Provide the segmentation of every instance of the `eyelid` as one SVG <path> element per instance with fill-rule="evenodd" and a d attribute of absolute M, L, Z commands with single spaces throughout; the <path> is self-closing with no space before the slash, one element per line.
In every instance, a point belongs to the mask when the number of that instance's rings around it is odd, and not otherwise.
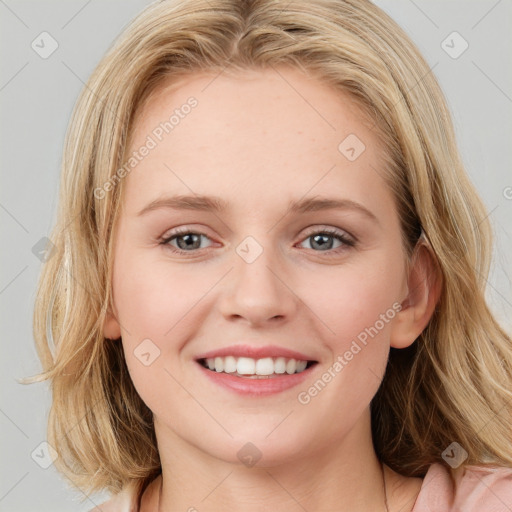
<path fill-rule="evenodd" d="M 187 226 L 182 226 L 175 228 L 166 230 L 162 236 L 158 237 L 159 242 L 160 241 L 168 240 L 175 237 L 186 234 L 193 234 L 202 235 L 210 239 L 212 238 L 206 233 L 207 229 L 202 227 L 198 229 Z"/>
<path fill-rule="evenodd" d="M 329 225 L 315 225 L 310 228 L 305 228 L 307 229 L 305 237 L 312 235 L 310 234 L 322 233 L 326 233 L 340 235 L 345 235 L 356 243 L 358 241 L 357 237 L 356 237 L 346 230 L 341 228 L 337 228 Z"/>
<path fill-rule="evenodd" d="M 331 234 L 345 234 L 355 242 L 359 241 L 356 237 L 348 231 L 344 229 L 331 226 L 327 225 L 315 225 L 305 228 L 306 232 L 302 237 L 307 237 L 320 232 L 325 232 Z M 206 237 L 211 238 L 207 233 L 195 229 L 187 226 L 181 226 L 170 231 L 168 230 L 158 239 L 161 240 L 167 239 L 184 234 L 195 234 L 202 235 Z"/>
<path fill-rule="evenodd" d="M 163 244 L 167 244 L 170 240 L 186 234 L 193 234 L 207 238 L 212 241 L 212 238 L 208 234 L 203 231 L 191 228 L 184 226 L 186 227 L 182 227 L 176 228 L 170 231 L 166 231 L 162 236 L 158 238 L 158 241 Z"/>

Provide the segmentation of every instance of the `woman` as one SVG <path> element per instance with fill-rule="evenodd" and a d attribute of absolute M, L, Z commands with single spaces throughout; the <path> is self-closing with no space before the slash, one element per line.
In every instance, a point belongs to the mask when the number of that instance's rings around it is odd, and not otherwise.
<path fill-rule="evenodd" d="M 254 2 L 186 0 L 154 2 L 133 21 L 95 70 L 75 109 L 66 141 L 59 217 L 52 240 L 61 251 L 44 266 L 35 313 L 35 332 L 47 379 L 52 379 L 54 399 L 48 438 L 60 455 L 55 465 L 86 491 L 106 489 L 118 494 L 100 510 L 216 510 L 225 505 L 249 512 L 268 505 L 275 510 L 508 510 L 512 505 L 512 462 L 510 444 L 512 350 L 509 337 L 494 319 L 484 299 L 491 237 L 485 210 L 462 167 L 444 98 L 430 69 L 403 31 L 370 1 Z"/>

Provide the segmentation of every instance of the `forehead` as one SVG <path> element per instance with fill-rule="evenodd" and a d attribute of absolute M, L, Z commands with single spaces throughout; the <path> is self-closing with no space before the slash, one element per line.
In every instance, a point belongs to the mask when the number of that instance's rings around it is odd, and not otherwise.
<path fill-rule="evenodd" d="M 146 146 L 151 148 L 137 163 L 124 182 L 127 208 L 132 211 L 164 193 L 221 195 L 222 191 L 254 205 L 282 198 L 283 203 L 312 191 L 316 195 L 336 189 L 340 194 L 344 189 L 361 198 L 384 184 L 379 174 L 381 147 L 371 122 L 350 96 L 304 74 L 299 69 L 281 68 L 246 72 L 235 75 L 194 74 L 161 84 L 149 97 L 135 119 L 128 156 Z"/>
<path fill-rule="evenodd" d="M 241 137 L 253 135 L 267 135 L 289 140 L 292 134 L 326 135 L 329 131 L 334 133 L 348 126 L 359 129 L 373 127 L 374 123 L 347 92 L 337 89 L 294 68 L 285 67 L 277 69 L 248 70 L 215 75 L 210 73 L 192 73 L 165 80 L 157 86 L 141 106 L 132 128 L 132 143 L 137 144 L 159 124 L 170 120 L 174 112 L 179 118 L 172 121 L 172 133 L 165 133 L 167 139 L 179 140 L 180 133 L 185 135 L 198 127 L 193 121 L 200 116 L 202 125 L 209 130 L 208 137 L 230 136 L 230 128 L 244 128 Z M 186 106 L 192 97 L 196 100 L 197 106 L 191 109 Z M 200 130 L 195 140 L 207 130 Z M 187 123 L 180 122 L 185 118 L 190 118 Z"/>

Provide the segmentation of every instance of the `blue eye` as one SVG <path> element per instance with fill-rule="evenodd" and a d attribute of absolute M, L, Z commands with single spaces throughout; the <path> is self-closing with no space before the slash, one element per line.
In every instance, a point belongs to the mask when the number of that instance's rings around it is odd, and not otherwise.
<path fill-rule="evenodd" d="M 162 244 L 167 245 L 175 252 L 192 252 L 196 249 L 200 249 L 201 243 L 201 237 L 209 238 L 205 234 L 199 233 L 187 230 L 181 230 L 183 231 L 176 232 L 170 236 L 161 241 Z M 178 246 L 176 249 L 172 244 L 171 246 L 171 241 L 176 241 Z"/>
<path fill-rule="evenodd" d="M 342 250 L 346 247 L 354 247 L 355 243 L 353 240 L 343 233 L 336 230 L 326 229 L 319 231 L 317 231 L 309 235 L 305 240 L 311 239 L 310 245 L 312 249 L 316 247 L 321 249 L 314 252 L 329 252 L 329 256 L 333 252 L 339 252 L 340 245 Z M 332 245 L 334 239 L 341 243 L 338 247 L 333 250 Z"/>
<path fill-rule="evenodd" d="M 347 249 L 356 245 L 356 241 L 343 232 L 330 229 L 324 229 L 313 232 L 306 237 L 304 241 L 311 239 L 309 248 L 315 252 L 319 252 L 326 253 L 327 256 L 334 256 Z M 185 229 L 178 230 L 161 240 L 160 244 L 169 248 L 172 252 L 180 254 L 193 253 L 200 249 L 206 248 L 201 246 L 202 237 L 209 240 L 209 237 L 205 234 Z M 333 248 L 333 240 L 337 240 L 340 244 L 337 248 Z"/>

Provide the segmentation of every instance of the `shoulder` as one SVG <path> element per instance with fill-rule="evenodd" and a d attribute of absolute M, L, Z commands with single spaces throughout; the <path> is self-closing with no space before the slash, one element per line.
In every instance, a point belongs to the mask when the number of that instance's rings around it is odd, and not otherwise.
<path fill-rule="evenodd" d="M 135 485 L 129 485 L 123 489 L 120 493 L 113 495 L 110 499 L 87 512 L 138 512 L 137 500 L 136 498 L 137 490 Z"/>
<path fill-rule="evenodd" d="M 414 507 L 412 512 L 430 512 L 434 510 L 445 510 L 465 512 L 480 512 L 484 511 L 501 512 L 510 512 L 512 508 L 512 468 L 496 466 L 463 466 L 453 471 L 441 464 L 437 463 L 430 466 L 425 477 Z"/>

